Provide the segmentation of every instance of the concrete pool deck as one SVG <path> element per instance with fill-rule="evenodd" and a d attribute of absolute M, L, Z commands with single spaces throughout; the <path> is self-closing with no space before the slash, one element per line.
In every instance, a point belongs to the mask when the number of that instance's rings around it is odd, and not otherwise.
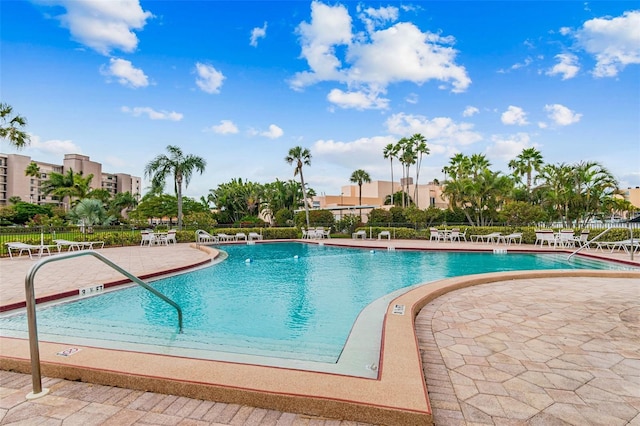
<path fill-rule="evenodd" d="M 84 385 L 83 392 L 64 392 L 82 385 L 56 379 L 47 379 L 44 384 L 52 389 L 52 394 L 28 403 L 22 399 L 29 388 L 21 374 L 1 372 L 0 423 L 27 420 L 30 414 L 41 419 L 84 418 L 93 410 L 104 409 L 104 421 L 133 410 L 134 423 L 155 423 L 147 417 L 157 414 L 174 416 L 166 424 L 177 424 L 176 403 L 166 403 L 167 395 L 151 397 L 147 390 L 178 395 L 184 410 L 182 420 L 237 424 L 291 424 L 287 422 L 322 424 L 325 420 L 292 412 L 387 424 L 425 424 L 433 418 L 437 424 L 485 423 L 488 419 L 508 420 L 515 424 L 529 418 L 548 419 L 559 411 L 558 419 L 574 418 L 581 405 L 587 405 L 583 394 L 570 399 L 570 391 L 555 383 L 555 393 L 543 389 L 541 359 L 518 361 L 522 367 L 508 369 L 508 373 L 535 377 L 535 387 L 520 377 L 504 386 L 508 379 L 482 364 L 483 354 L 477 353 L 488 337 L 475 342 L 467 324 L 444 327 L 441 318 L 457 314 L 446 309 L 445 297 L 467 291 L 496 286 L 512 286 L 516 278 L 541 299 L 529 302 L 556 322 L 553 326 L 572 328 L 579 315 L 568 308 L 584 306 L 583 300 L 570 301 L 558 311 L 544 305 L 558 302 L 553 295 L 561 280 L 563 291 L 581 294 L 587 284 L 619 289 L 624 295 L 602 309 L 611 315 L 601 321 L 624 321 L 611 314 L 621 310 L 628 319 L 623 325 L 637 326 L 637 316 L 640 274 L 636 272 L 558 272 L 494 274 L 446 280 L 410 291 L 392 303 L 387 313 L 379 378 L 375 380 L 266 367 L 104 350 L 88 347 L 68 358 L 56 356 L 66 345 L 41 342 L 40 349 L 44 375 L 119 386 L 133 390 Z M 144 275 L 208 261 L 213 256 L 182 244 L 160 253 L 165 247 L 133 247 L 106 249 L 99 251 L 114 261 L 117 256 L 128 259 L 135 275 Z M 624 353 L 615 355 L 623 376 L 605 400 L 626 408 L 622 411 L 627 421 L 639 422 L 640 396 L 629 389 L 638 384 L 638 333 L 636 328 L 618 348 Z M 510 303 L 520 303 L 524 296 L 498 291 L 505 299 L 492 304 L 483 303 L 483 295 L 458 296 L 479 304 L 474 309 L 473 320 L 494 322 L 496 340 L 521 343 L 526 332 L 496 322 L 494 307 L 508 313 Z M 14 304 L 24 290 L 24 275 L 34 262 L 24 258 L 12 260 L 0 259 L 0 305 Z M 470 243 L 431 243 L 423 241 L 333 240 L 324 243 L 378 248 L 491 250 L 500 246 Z M 53 291 L 61 292 L 79 288 L 88 271 L 94 272 L 94 266 L 86 268 L 88 257 L 72 259 L 86 266 L 46 271 L 47 281 L 35 283 L 38 294 L 52 282 L 62 283 Z M 3 338 L 1 344 L 0 368 L 28 373 L 28 345 L 24 340 Z M 607 342 L 603 330 L 620 329 L 620 324 L 611 326 L 599 322 L 593 331 L 586 324 L 584 332 L 601 342 Z M 62 414 L 52 408 L 69 395 L 76 395 L 76 410 Z M 602 359 L 600 348 L 588 347 L 581 350 L 580 356 Z M 565 366 L 547 365 L 547 369 L 576 370 L 583 363 L 565 361 Z M 407 315 L 394 315 L 391 308 L 396 304 L 405 305 Z M 103 406 L 107 400 L 115 400 L 118 393 L 125 396 L 108 410 Z M 99 401 L 92 399 L 92 386 L 102 395 L 114 394 Z M 509 246 L 509 250 L 535 250 L 531 245 Z M 598 378 L 606 381 L 604 362 Z M 548 357 L 552 349 L 536 347 Z M 516 364 L 512 351 L 510 361 L 498 364 Z M 143 397 L 160 403 L 140 402 Z M 426 375 L 427 389 L 422 378 L 423 368 Z M 552 345 L 542 339 L 537 345 Z M 550 401 L 536 394 L 550 395 Z M 479 287 L 467 287 L 481 283 L 489 283 Z M 53 262 L 47 268 L 66 262 Z M 214 417 L 214 412 L 227 414 Z M 627 261 L 629 256 L 617 255 Z"/>

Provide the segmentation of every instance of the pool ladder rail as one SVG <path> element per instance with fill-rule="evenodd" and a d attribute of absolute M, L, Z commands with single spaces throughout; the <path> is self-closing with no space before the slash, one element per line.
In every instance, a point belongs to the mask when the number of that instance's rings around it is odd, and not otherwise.
<path fill-rule="evenodd" d="M 37 330 L 36 311 L 36 304 L 34 286 L 34 281 L 37 271 L 43 266 L 48 263 L 87 255 L 91 255 L 104 263 L 155 295 L 176 309 L 178 316 L 178 320 L 179 332 L 182 333 L 183 327 L 183 318 L 182 311 L 178 304 L 169 298 L 102 255 L 92 250 L 87 250 L 62 254 L 52 257 L 42 259 L 31 267 L 25 278 L 26 308 L 28 327 L 31 362 L 33 391 L 26 396 L 27 399 L 35 399 L 43 396 L 47 394 L 49 390 L 42 388 L 40 361 Z"/>

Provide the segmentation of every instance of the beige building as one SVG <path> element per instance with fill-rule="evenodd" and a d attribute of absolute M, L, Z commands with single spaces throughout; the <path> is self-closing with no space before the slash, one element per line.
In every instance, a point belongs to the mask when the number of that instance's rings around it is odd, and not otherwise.
<path fill-rule="evenodd" d="M 367 221 L 367 215 L 373 208 L 382 208 L 389 209 L 392 205 L 385 205 L 385 199 L 389 198 L 391 194 L 402 190 L 400 182 L 393 182 L 393 187 L 391 181 L 374 181 L 362 184 L 362 197 L 360 201 L 360 190 L 358 184 L 342 186 L 340 195 L 325 195 L 313 197 L 313 209 L 324 209 L 332 211 L 337 221 L 347 214 L 358 215 L 362 212 L 363 223 Z M 442 195 L 442 186 L 433 182 L 418 185 L 417 205 L 421 210 L 432 206 L 443 209 L 447 208 L 448 204 Z M 410 180 L 409 194 L 414 201 L 415 186 Z"/>
<path fill-rule="evenodd" d="M 141 178 L 121 173 L 115 174 L 103 173 L 101 163 L 91 161 L 88 156 L 77 154 L 65 154 L 62 166 L 33 160 L 28 156 L 16 154 L 0 154 L 0 206 L 9 204 L 9 198 L 17 196 L 23 201 L 38 204 L 51 204 L 62 205 L 62 201 L 45 195 L 42 190 L 42 183 L 48 180 L 52 172 L 63 174 L 73 169 L 74 173 L 81 173 L 85 176 L 93 174 L 93 178 L 90 184 L 91 189 L 106 189 L 112 194 L 128 192 L 135 196 L 140 196 L 141 188 Z M 39 169 L 39 176 L 28 176 L 24 173 L 31 162 L 36 163 Z"/>
<path fill-rule="evenodd" d="M 629 188 L 622 190 L 624 198 L 632 204 L 639 209 L 640 209 L 640 187 L 637 187 L 633 188 L 629 187 Z"/>

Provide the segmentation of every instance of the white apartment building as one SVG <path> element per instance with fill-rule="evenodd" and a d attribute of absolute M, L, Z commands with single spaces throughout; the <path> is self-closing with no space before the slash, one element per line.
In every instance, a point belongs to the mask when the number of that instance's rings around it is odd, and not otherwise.
<path fill-rule="evenodd" d="M 9 204 L 9 198 L 17 196 L 23 201 L 38 204 L 46 204 L 63 205 L 62 200 L 58 200 L 44 194 L 42 190 L 42 183 L 48 180 L 52 172 L 63 174 L 71 170 L 75 173 L 82 173 L 85 177 L 93 173 L 93 178 L 90 184 L 91 189 L 106 189 L 112 194 L 128 192 L 139 198 L 141 190 L 141 178 L 122 173 L 112 174 L 103 172 L 101 163 L 91 161 L 88 156 L 77 154 L 65 154 L 62 165 L 53 164 L 32 160 L 31 157 L 17 154 L 6 154 L 0 153 L 0 206 Z M 31 162 L 38 164 L 39 172 L 39 177 L 28 176 L 24 173 Z"/>

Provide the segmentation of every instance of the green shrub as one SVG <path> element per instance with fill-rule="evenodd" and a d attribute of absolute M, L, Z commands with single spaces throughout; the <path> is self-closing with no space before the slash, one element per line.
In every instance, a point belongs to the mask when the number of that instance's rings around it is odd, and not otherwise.
<path fill-rule="evenodd" d="M 327 210 L 309 210 L 309 218 L 310 226 L 316 227 L 319 226 L 323 226 L 327 228 L 333 227 L 335 220 L 332 212 Z M 295 225 L 301 228 L 306 226 L 306 216 L 304 211 L 300 211 L 295 216 Z"/>

